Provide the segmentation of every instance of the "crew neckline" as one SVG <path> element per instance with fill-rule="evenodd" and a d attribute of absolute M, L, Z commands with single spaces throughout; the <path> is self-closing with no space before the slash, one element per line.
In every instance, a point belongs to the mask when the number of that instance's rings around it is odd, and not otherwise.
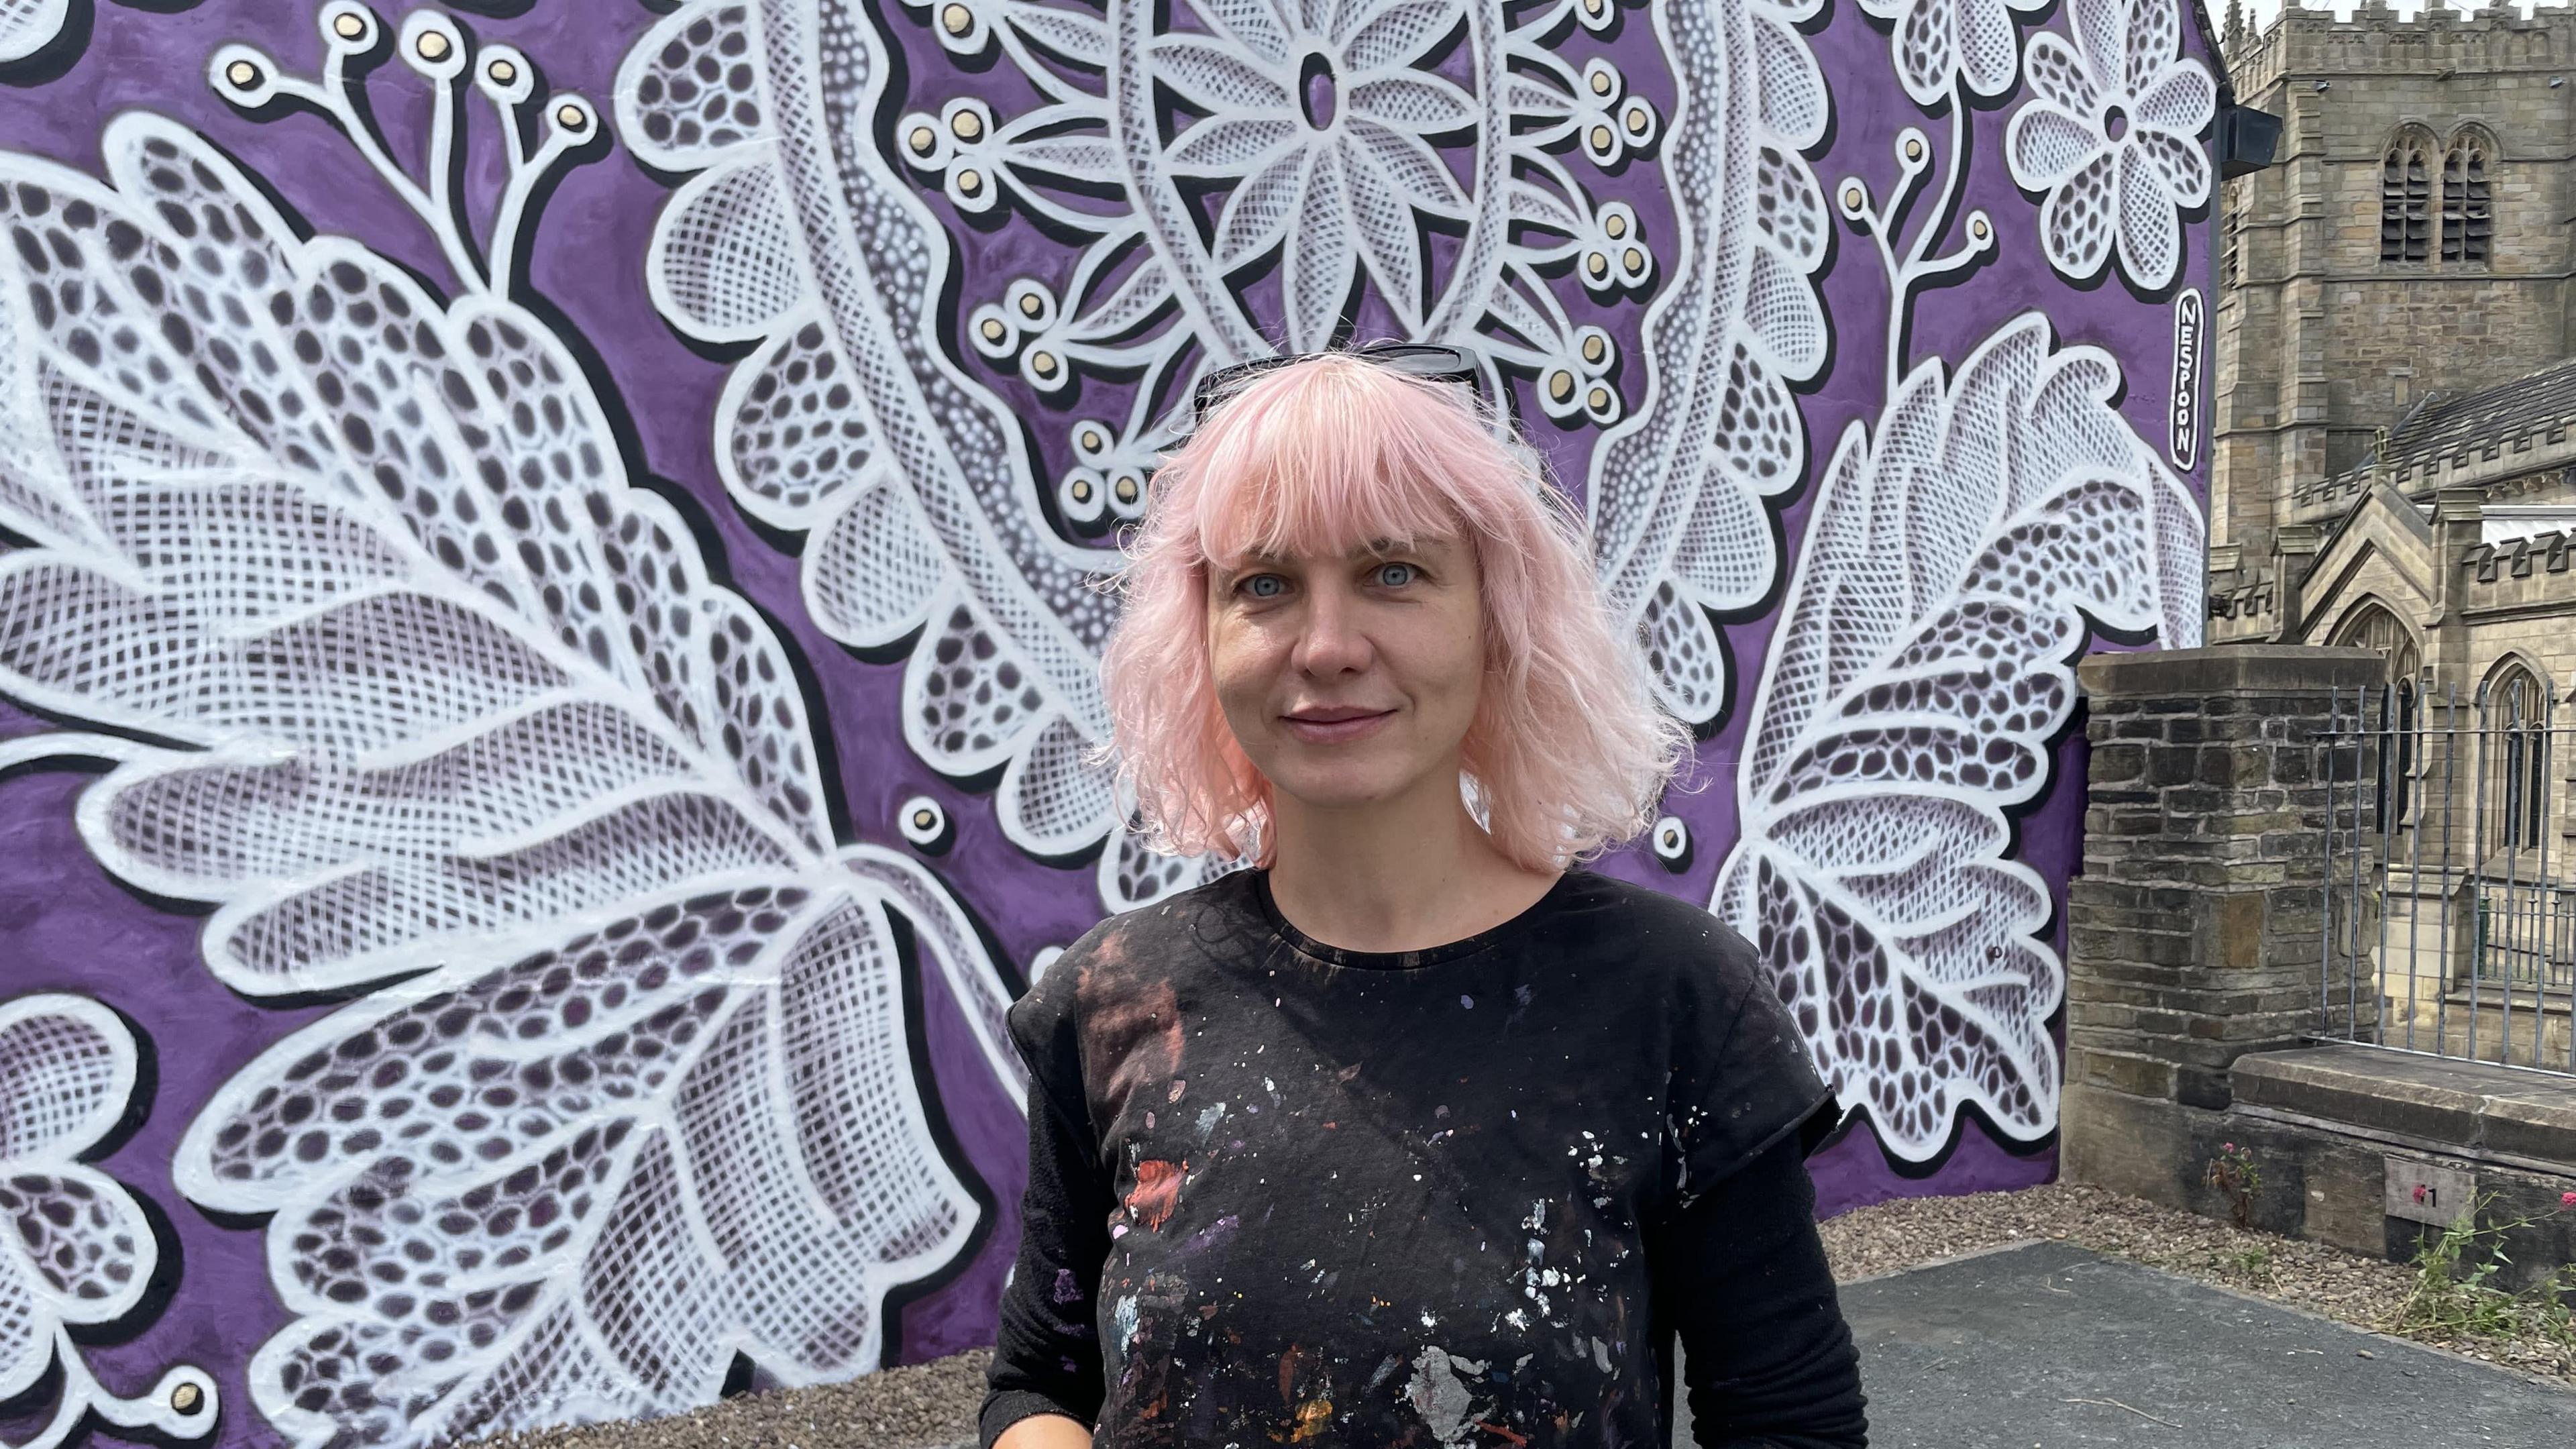
<path fill-rule="evenodd" d="M 1397 952 L 1366 952 L 1337 947 L 1311 937 L 1287 920 L 1274 901 L 1267 868 L 1249 871 L 1255 904 L 1272 932 L 1303 955 L 1336 967 L 1376 970 L 1411 970 L 1432 966 L 1478 954 L 1518 937 L 1554 908 L 1575 889 L 1579 870 L 1565 870 L 1541 897 L 1515 915 L 1483 931 L 1433 947 Z"/>

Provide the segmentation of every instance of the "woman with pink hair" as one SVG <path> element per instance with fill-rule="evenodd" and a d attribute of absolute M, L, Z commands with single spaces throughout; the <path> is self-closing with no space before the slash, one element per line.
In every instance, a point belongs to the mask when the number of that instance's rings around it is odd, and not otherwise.
<path fill-rule="evenodd" d="M 1856 1361 L 1820 1248 L 1803 1157 L 1834 1125 L 1832 1102 L 1748 946 L 1705 912 L 1577 865 L 1645 828 L 1689 738 L 1652 705 L 1641 660 L 1598 597 L 1582 523 L 1471 387 L 1472 360 L 1448 347 L 1396 346 L 1261 363 L 1215 377 L 1194 399 L 1201 423 L 1156 475 L 1104 669 L 1121 781 L 1160 848 L 1234 858 L 1251 868 L 1100 925 L 1058 959 L 1009 1015 L 1029 1069 L 1030 1177 L 981 1427 L 985 1447 L 1670 1444 L 1674 1342 L 1681 1340 L 1698 1443 L 1822 1449 L 1866 1442 Z"/>

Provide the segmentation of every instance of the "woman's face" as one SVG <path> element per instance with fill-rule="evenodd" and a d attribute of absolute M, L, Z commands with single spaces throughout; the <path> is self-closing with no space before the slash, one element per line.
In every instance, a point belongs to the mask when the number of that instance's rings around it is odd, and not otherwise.
<path fill-rule="evenodd" d="M 1209 569 L 1208 633 L 1216 696 L 1240 747 L 1278 791 L 1306 805 L 1324 809 L 1362 807 L 1397 797 L 1431 779 L 1454 792 L 1462 743 L 1475 716 L 1484 667 L 1484 624 L 1475 554 L 1463 540 L 1444 540 L 1403 547 L 1383 543 L 1340 557 L 1249 558 L 1232 569 Z"/>

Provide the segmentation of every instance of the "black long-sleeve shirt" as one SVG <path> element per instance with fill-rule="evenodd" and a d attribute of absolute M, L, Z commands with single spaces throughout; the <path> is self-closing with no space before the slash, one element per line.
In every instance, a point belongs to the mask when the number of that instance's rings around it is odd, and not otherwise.
<path fill-rule="evenodd" d="M 1020 1254 L 1006 1295 L 981 1428 L 985 1446 L 1026 1415 L 1059 1413 L 1093 1426 L 1102 1445 L 1242 1449 L 1279 1442 L 1359 1446 L 1665 1445 L 1671 1441 L 1670 1343 L 1680 1335 L 1702 1444 L 1834 1449 L 1866 1443 L 1856 1360 L 1814 1227 L 1803 1154 L 1831 1124 L 1830 1100 L 1748 946 L 1702 910 L 1589 872 L 1570 872 L 1536 906 L 1489 932 L 1425 952 L 1356 954 L 1311 941 L 1277 914 L 1262 873 L 1246 872 L 1103 924 L 1060 958 L 1010 1014 L 1014 1040 L 1030 1066 L 1031 1161 Z"/>

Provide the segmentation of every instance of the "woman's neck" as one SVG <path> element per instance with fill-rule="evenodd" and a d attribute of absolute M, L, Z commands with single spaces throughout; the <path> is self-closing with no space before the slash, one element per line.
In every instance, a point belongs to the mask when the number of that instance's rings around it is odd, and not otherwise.
<path fill-rule="evenodd" d="M 1505 855 L 1468 812 L 1454 783 L 1358 808 L 1316 810 L 1283 796 L 1274 804 L 1273 823 L 1278 843 L 1269 881 L 1279 911 L 1304 934 L 1329 945 L 1352 951 L 1387 952 L 1429 949 L 1477 934 L 1515 917 L 1545 895 L 1562 873 L 1527 870 Z"/>

